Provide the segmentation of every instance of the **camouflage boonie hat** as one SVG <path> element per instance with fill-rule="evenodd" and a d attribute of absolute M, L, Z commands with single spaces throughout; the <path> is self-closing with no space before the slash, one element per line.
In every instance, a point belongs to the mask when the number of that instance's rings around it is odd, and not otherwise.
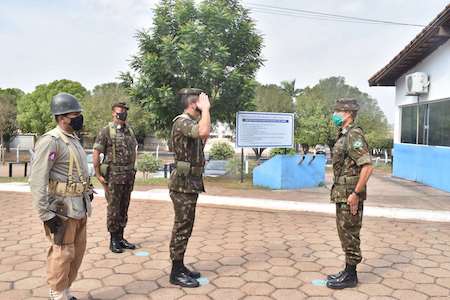
<path fill-rule="evenodd" d="M 117 102 L 112 105 L 112 110 L 114 110 L 114 108 L 119 107 L 123 108 L 127 110 L 129 110 L 129 107 L 126 102 Z"/>
<path fill-rule="evenodd" d="M 343 98 L 336 100 L 336 102 L 334 108 L 335 111 L 358 111 L 360 107 L 356 99 L 350 98 Z"/>
<path fill-rule="evenodd" d="M 196 88 L 183 88 L 177 92 L 177 95 L 181 96 L 184 95 L 199 95 L 204 92 L 203 91 L 203 90 Z"/>

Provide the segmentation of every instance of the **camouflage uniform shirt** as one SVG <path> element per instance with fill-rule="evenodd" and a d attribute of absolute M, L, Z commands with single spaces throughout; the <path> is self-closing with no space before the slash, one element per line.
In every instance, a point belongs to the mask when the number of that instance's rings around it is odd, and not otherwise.
<path fill-rule="evenodd" d="M 331 192 L 331 202 L 338 203 L 346 203 L 348 197 L 353 191 L 359 179 L 359 176 L 363 165 L 371 164 L 371 159 L 368 146 L 361 128 L 352 123 L 351 125 L 340 130 L 335 144 L 332 151 L 334 155 L 332 159 L 334 176 L 334 183 Z M 366 187 L 361 192 L 360 200 L 366 200 Z"/>
<path fill-rule="evenodd" d="M 114 123 L 109 123 L 109 125 L 102 128 L 95 140 L 94 148 L 105 155 L 104 163 L 109 164 L 109 172 L 107 180 L 112 183 L 119 184 L 133 184 L 134 182 L 137 141 L 133 132 L 129 125 L 119 126 Z M 113 146 L 113 145 L 115 145 L 115 151 Z"/>
<path fill-rule="evenodd" d="M 205 162 L 204 155 L 204 144 L 202 140 L 199 136 L 199 130 L 198 119 L 195 119 L 187 113 L 184 113 L 174 119 L 172 131 L 172 135 L 170 139 L 170 149 L 175 155 L 175 159 L 176 167 L 171 175 L 169 183 L 169 189 L 172 191 L 188 193 L 199 193 L 204 192 L 204 187 L 202 174 Z"/>

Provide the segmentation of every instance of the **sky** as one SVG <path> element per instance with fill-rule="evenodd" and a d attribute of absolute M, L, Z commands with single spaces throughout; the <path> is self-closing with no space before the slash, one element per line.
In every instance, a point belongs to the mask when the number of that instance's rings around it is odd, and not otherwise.
<path fill-rule="evenodd" d="M 137 30 L 152 27 L 152 10 L 159 1 L 155 0 L 0 0 L 0 88 L 15 87 L 31 93 L 36 85 L 63 78 L 81 82 L 88 90 L 101 83 L 116 81 L 121 71 L 127 71 L 130 57 L 136 52 L 137 44 L 135 37 Z M 391 123 L 394 117 L 394 87 L 369 87 L 367 81 L 371 76 L 384 66 L 420 32 L 421 28 L 414 27 L 335 22 L 268 14 L 254 11 L 250 13 L 256 23 L 257 31 L 264 36 L 263 56 L 266 64 L 257 72 L 257 80 L 262 83 L 279 83 L 283 80 L 296 79 L 297 89 L 316 84 L 320 79 L 332 76 L 344 76 L 348 84 L 354 85 L 375 98 Z M 260 4 L 297 9 L 304 9 L 351 16 L 386 20 L 427 25 L 448 4 L 448 0 L 315 0 L 244 0 L 243 5 Z"/>

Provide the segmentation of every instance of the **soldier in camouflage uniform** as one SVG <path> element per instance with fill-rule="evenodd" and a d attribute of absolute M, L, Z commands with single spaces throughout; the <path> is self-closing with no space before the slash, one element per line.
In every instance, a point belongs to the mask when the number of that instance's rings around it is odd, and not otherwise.
<path fill-rule="evenodd" d="M 133 189 L 136 171 L 135 165 L 137 150 L 137 142 L 133 130 L 126 121 L 127 117 L 128 105 L 124 102 L 119 102 L 112 105 L 112 111 L 113 121 L 101 129 L 96 139 L 94 146 L 93 162 L 97 177 L 100 182 L 104 186 L 105 194 L 108 204 L 107 211 L 107 228 L 111 235 L 110 246 L 110 250 L 114 253 L 122 253 L 124 249 L 136 249 L 135 245 L 127 241 L 124 237 L 124 230 L 126 226 L 128 218 L 128 211 L 131 193 Z M 100 155 L 102 152 L 105 156 L 102 163 L 100 161 Z"/>
<path fill-rule="evenodd" d="M 184 256 L 187 246 L 194 224 L 196 205 L 199 193 L 204 192 L 203 178 L 202 177 L 204 165 L 204 145 L 209 135 L 211 127 L 209 109 L 210 105 L 208 96 L 198 89 L 189 88 L 180 90 L 179 93 L 184 110 L 184 114 L 177 116 L 174 120 L 171 138 L 169 143 L 171 150 L 175 155 L 175 168 L 170 177 L 169 189 L 174 208 L 175 216 L 174 224 L 170 246 L 170 255 L 172 262 L 172 268 L 170 276 L 170 283 L 184 287 L 198 287 L 199 283 L 196 279 L 200 278 L 200 273 L 188 269 L 184 264 Z"/>
<path fill-rule="evenodd" d="M 334 289 L 340 289 L 357 286 L 358 281 L 356 267 L 362 260 L 360 245 L 360 232 L 362 224 L 363 210 L 363 203 L 366 198 L 366 185 L 373 170 L 368 145 L 364 136 L 362 129 L 354 124 L 359 105 L 355 99 L 341 99 L 336 102 L 332 119 L 334 123 L 339 129 L 338 137 L 333 148 L 333 158 L 332 158 L 334 177 L 334 183 L 331 192 L 331 202 L 336 203 L 336 219 L 337 229 L 341 244 L 346 257 L 346 266 L 344 270 L 334 275 L 328 275 L 327 287 Z"/>

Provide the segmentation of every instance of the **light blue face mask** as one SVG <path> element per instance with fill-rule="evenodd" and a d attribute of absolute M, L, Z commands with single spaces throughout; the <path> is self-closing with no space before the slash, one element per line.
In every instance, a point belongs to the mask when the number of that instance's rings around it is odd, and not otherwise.
<path fill-rule="evenodd" d="M 333 123 L 338 127 L 341 127 L 344 121 L 344 117 L 339 114 L 335 112 L 334 114 L 333 112 L 332 119 L 331 117 Z"/>

